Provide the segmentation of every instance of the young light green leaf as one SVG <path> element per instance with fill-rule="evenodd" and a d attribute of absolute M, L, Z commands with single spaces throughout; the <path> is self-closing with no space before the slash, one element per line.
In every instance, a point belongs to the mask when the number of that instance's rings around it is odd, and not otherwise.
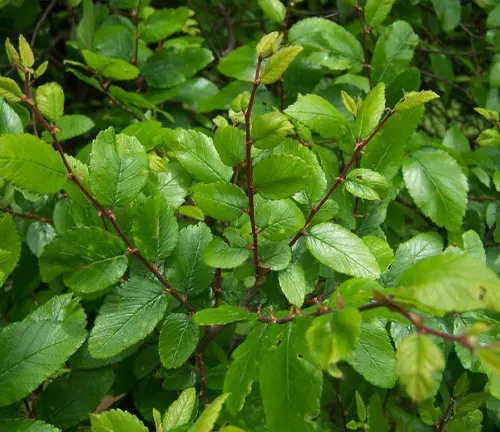
<path fill-rule="evenodd" d="M 28 395 L 54 373 L 58 371 L 68 359 L 83 343 L 88 333 L 78 325 L 48 320 L 40 321 L 27 321 L 13 323 L 3 329 L 0 333 L 0 385 L 2 389 L 0 393 L 0 406 L 7 406 Z M 16 379 L 22 375 L 22 380 Z"/>
<path fill-rule="evenodd" d="M 386 106 L 385 91 L 385 83 L 380 83 L 372 89 L 362 104 L 357 114 L 353 132 L 354 136 L 365 140 L 373 131 L 379 123 Z"/>
<path fill-rule="evenodd" d="M 160 196 L 155 197 L 151 196 L 142 205 L 132 225 L 132 231 L 134 240 L 137 247 L 146 258 L 150 260 L 155 261 L 167 258 L 173 251 L 177 244 L 178 238 L 178 228 L 177 221 L 172 211 Z"/>
<path fill-rule="evenodd" d="M 341 90 L 341 93 L 342 101 L 346 109 L 355 117 L 357 116 L 358 107 L 356 103 L 352 97 L 343 90 Z"/>
<path fill-rule="evenodd" d="M 20 57 L 19 54 L 12 43 L 10 42 L 10 38 L 6 38 L 5 41 L 5 45 L 7 56 L 9 60 L 9 63 L 13 66 L 19 65 L 20 61 Z"/>
<path fill-rule="evenodd" d="M 15 268 L 20 257 L 21 249 L 21 244 L 17 229 L 12 219 L 9 215 L 4 215 L 0 220 L 0 238 L 2 239 L 2 243 L 0 247 L 0 287 L 3 285 L 9 275 Z"/>
<path fill-rule="evenodd" d="M 227 394 L 222 394 L 215 399 L 203 412 L 198 419 L 194 424 L 189 430 L 189 432 L 210 432 L 213 428 L 222 408 L 225 401 L 229 395 Z"/>
<path fill-rule="evenodd" d="M 289 46 L 282 48 L 269 59 L 262 70 L 260 80 L 264 84 L 271 84 L 277 81 L 285 72 L 289 66 L 303 49 L 301 46 Z"/>
<path fill-rule="evenodd" d="M 204 213 L 219 220 L 227 221 L 231 221 L 241 216 L 248 208 L 248 199 L 244 191 L 236 185 L 223 182 L 215 182 L 208 184 L 198 184 L 193 187 L 194 193 L 193 198 L 197 205 L 202 209 Z"/>
<path fill-rule="evenodd" d="M 211 267 L 216 268 L 229 269 L 237 267 L 243 264 L 247 260 L 250 255 L 250 250 L 245 247 L 237 247 L 229 246 L 223 239 L 217 238 L 213 240 L 205 247 L 204 258 L 205 263 Z"/>
<path fill-rule="evenodd" d="M 5 77 L 0 77 L 0 97 L 4 98 L 7 102 L 14 103 L 20 102 L 23 97 L 23 93 L 17 83 L 13 80 L 9 78 Z"/>
<path fill-rule="evenodd" d="M 65 99 L 63 90 L 61 86 L 55 82 L 51 82 L 40 86 L 36 89 L 35 98 L 37 107 L 44 116 L 49 120 L 56 122 L 64 115 L 64 103 Z"/>
<path fill-rule="evenodd" d="M 355 396 L 356 399 L 357 415 L 360 422 L 364 422 L 366 420 L 367 414 L 366 407 L 362 398 L 358 391 L 356 391 Z"/>
<path fill-rule="evenodd" d="M 149 165 L 147 155 L 144 148 L 136 138 L 122 134 L 116 135 L 113 129 L 109 128 L 99 134 L 93 142 L 90 158 L 90 170 L 89 185 L 94 196 L 105 206 L 122 206 L 133 200 L 145 185 L 149 172 Z"/>
<path fill-rule="evenodd" d="M 99 414 L 90 414 L 91 426 L 92 432 L 126 431 L 129 432 L 149 432 L 149 430 L 137 417 L 130 413 L 119 409 L 114 409 L 112 410 L 105 411 Z"/>
<path fill-rule="evenodd" d="M 252 122 L 251 135 L 254 147 L 261 149 L 269 149 L 275 147 L 281 143 L 288 134 L 292 134 L 294 130 L 293 126 L 285 115 L 277 112 L 271 112 L 255 117 Z"/>
<path fill-rule="evenodd" d="M 34 62 L 34 57 L 33 52 L 30 46 L 22 34 L 19 37 L 19 50 L 22 62 L 24 66 L 29 68 L 33 66 Z"/>
<path fill-rule="evenodd" d="M 467 202 L 467 193 L 468 187 L 466 178 L 457 162 L 445 152 L 429 149 L 424 149 L 411 153 L 405 160 L 403 166 L 403 172 L 405 184 L 411 196 L 424 213 L 428 216 L 438 225 L 446 228 L 451 231 L 457 231 L 460 227 L 465 213 Z"/>
<path fill-rule="evenodd" d="M 377 279 L 380 275 L 380 271 L 376 260 L 370 251 L 364 244 L 361 239 L 342 226 L 330 223 L 322 223 L 314 227 L 310 230 L 306 239 L 306 246 L 313 256 L 320 262 L 338 272 L 358 277 L 363 277 L 371 279 Z"/>
<path fill-rule="evenodd" d="M 396 372 L 400 381 L 405 388 L 408 395 L 418 403 L 433 396 L 438 389 L 439 381 L 439 373 L 443 371 L 445 366 L 445 361 L 442 352 L 428 335 L 412 334 L 404 339 L 397 350 L 396 357 Z"/>
<path fill-rule="evenodd" d="M 34 193 L 53 193 L 62 189 L 66 181 L 66 171 L 58 153 L 47 143 L 32 135 L 21 133 L 23 134 L 12 135 L 8 134 L 0 137 L 0 177 L 13 183 L 17 186 L 28 190 Z"/>
<path fill-rule="evenodd" d="M 360 338 L 353 354 L 347 360 L 350 365 L 370 383 L 378 387 L 385 388 L 392 388 L 396 381 L 396 374 L 395 369 L 396 365 L 395 358 L 395 354 L 388 335 L 385 329 L 374 324 L 368 323 L 362 323 Z"/>
<path fill-rule="evenodd" d="M 368 0 L 364 8 L 364 16 L 368 25 L 372 28 L 376 28 L 381 25 L 385 21 L 391 10 L 396 0 Z"/>
<path fill-rule="evenodd" d="M 224 165 L 215 148 L 212 139 L 208 137 L 203 133 L 192 130 L 176 129 L 166 136 L 167 140 L 167 146 L 172 149 L 174 155 L 186 171 L 199 181 L 207 183 L 218 181 L 229 181 L 233 173 L 232 169 L 228 166 Z"/>
<path fill-rule="evenodd" d="M 301 267 L 295 264 L 291 264 L 286 268 L 278 273 L 278 279 L 282 291 L 289 303 L 298 307 L 301 307 L 304 301 L 307 287 L 304 272 Z"/>
<path fill-rule="evenodd" d="M 183 391 L 180 395 L 177 400 L 172 403 L 164 414 L 162 424 L 163 424 L 164 432 L 168 432 L 175 429 L 177 427 L 189 423 L 195 407 L 196 401 L 196 389 L 192 387 Z"/>
<path fill-rule="evenodd" d="M 358 168 L 350 171 L 346 177 L 345 187 L 347 191 L 360 198 L 370 200 L 379 200 L 385 197 L 387 193 L 389 185 L 384 176 L 372 170 L 362 168 Z"/>
<path fill-rule="evenodd" d="M 477 309 L 486 309 L 496 311 L 500 311 L 500 280 L 493 271 L 488 268 L 485 264 L 469 255 L 442 254 L 437 256 L 425 258 L 404 272 L 398 279 L 398 284 L 403 292 L 408 291 L 421 303 L 432 308 L 447 311 L 465 311 Z"/>
<path fill-rule="evenodd" d="M 283 155 L 272 155 L 261 159 L 255 165 L 253 171 L 253 177 L 254 183 L 260 195 L 265 198 L 270 199 L 280 199 L 287 198 L 306 187 L 312 173 L 312 167 L 298 157 Z"/>
<path fill-rule="evenodd" d="M 60 432 L 60 429 L 54 427 L 42 421 L 38 421 L 25 418 L 12 418 L 6 420 L 0 421 L 0 427 L 3 432 L 16 432 L 20 431 L 31 432 Z"/>
<path fill-rule="evenodd" d="M 119 281 L 126 270 L 128 262 L 126 254 L 126 247 L 120 238 L 97 227 L 81 227 L 70 230 L 59 236 L 46 246 L 39 262 L 42 280 L 46 282 L 53 280 L 56 276 L 63 274 L 65 284 L 76 292 L 86 293 L 99 292 Z"/>
<path fill-rule="evenodd" d="M 474 110 L 487 120 L 491 122 L 498 122 L 500 119 L 499 113 L 495 111 L 478 107 L 474 108 Z"/>
<path fill-rule="evenodd" d="M 284 19 L 286 14 L 286 8 L 280 0 L 258 0 L 258 4 L 262 9 L 265 15 L 272 21 L 277 23 L 281 23 Z"/>
<path fill-rule="evenodd" d="M 265 35 L 261 39 L 257 45 L 256 48 L 257 53 L 262 54 L 269 53 L 267 52 L 272 52 L 275 46 L 280 44 L 283 37 L 279 32 L 275 31 Z"/>
<path fill-rule="evenodd" d="M 162 318 L 166 310 L 169 298 L 163 294 L 163 287 L 157 282 L 149 279 L 138 277 L 133 277 L 119 287 L 112 293 L 107 296 L 103 305 L 100 309 L 89 337 L 89 351 L 93 358 L 107 358 L 112 357 L 143 339 L 152 332 L 157 324 Z"/>
<path fill-rule="evenodd" d="M 396 105 L 395 110 L 398 112 L 404 111 L 427 103 L 431 101 L 439 98 L 439 95 L 432 91 L 422 91 L 418 92 L 412 92 L 406 93 L 404 98 L 401 102 Z"/>
<path fill-rule="evenodd" d="M 165 320 L 160 333 L 159 342 L 159 351 L 161 361 L 165 368 L 170 369 L 176 369 L 183 365 L 190 357 L 196 348 L 199 338 L 199 329 L 195 322 L 186 315 L 177 313 L 175 314 L 170 314 Z"/>
<path fill-rule="evenodd" d="M 222 305 L 217 308 L 211 309 L 206 309 L 196 312 L 193 316 L 193 320 L 200 325 L 209 325 L 226 324 L 239 321 L 254 321 L 258 315 L 236 306 Z"/>

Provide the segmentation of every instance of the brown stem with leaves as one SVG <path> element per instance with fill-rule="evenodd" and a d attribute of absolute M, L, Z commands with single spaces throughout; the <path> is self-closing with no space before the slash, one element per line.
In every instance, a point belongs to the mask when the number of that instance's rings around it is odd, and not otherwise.
<path fill-rule="evenodd" d="M 184 298 L 171 286 L 155 264 L 151 264 L 139 251 L 131 241 L 117 221 L 114 212 L 105 208 L 86 188 L 81 182 L 78 177 L 73 171 L 58 139 L 56 133 L 56 127 L 50 124 L 40 112 L 36 106 L 35 102 L 27 95 L 22 100 L 28 105 L 44 127 L 51 135 L 56 149 L 59 154 L 67 172 L 68 179 L 76 185 L 92 204 L 99 214 L 106 217 L 127 246 L 127 252 L 134 255 L 159 281 L 165 289 L 165 292 L 171 295 L 175 298 L 191 313 L 196 311 L 185 298 Z"/>
<path fill-rule="evenodd" d="M 29 214 L 21 213 L 14 211 L 7 207 L 2 205 L 0 205 L 0 212 L 8 213 L 9 214 L 15 217 L 26 219 L 36 220 L 43 223 L 48 223 L 50 224 L 54 222 L 51 218 L 47 218 L 39 216 L 35 214 Z"/>
<path fill-rule="evenodd" d="M 368 46 L 368 42 L 367 38 L 370 31 L 369 26 L 365 24 L 364 19 L 363 10 L 360 3 L 360 0 L 357 0 L 356 8 L 357 10 L 358 18 L 360 22 L 361 26 L 364 54 L 364 67 L 370 88 L 372 88 L 371 71 L 371 67 L 369 59 Z"/>
<path fill-rule="evenodd" d="M 337 178 L 335 182 L 317 206 L 312 207 L 311 211 L 301 231 L 296 234 L 294 238 L 290 241 L 289 245 L 293 246 L 302 236 L 307 235 L 305 231 L 310 224 L 314 217 L 320 210 L 339 186 L 345 182 L 347 174 L 350 169 L 356 162 L 361 155 L 365 147 L 369 144 L 391 117 L 395 114 L 395 110 L 390 110 L 379 124 L 366 140 L 363 140 L 356 143 L 355 150 L 349 162 L 345 165 L 343 170 Z"/>

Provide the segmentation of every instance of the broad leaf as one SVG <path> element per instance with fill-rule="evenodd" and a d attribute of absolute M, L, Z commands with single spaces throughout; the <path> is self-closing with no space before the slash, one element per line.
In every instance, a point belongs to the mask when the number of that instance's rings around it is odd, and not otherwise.
<path fill-rule="evenodd" d="M 278 279 L 282 291 L 289 303 L 298 307 L 301 307 L 304 301 L 307 287 L 304 272 L 301 267 L 295 264 L 291 264 L 286 268 L 278 273 Z"/>
<path fill-rule="evenodd" d="M 40 270 L 43 281 L 50 281 L 60 274 L 63 274 L 65 284 L 76 292 L 86 293 L 99 292 L 119 281 L 126 269 L 128 262 L 126 254 L 126 247 L 120 238 L 99 228 L 93 227 L 82 227 L 72 229 L 59 236 L 46 246 L 40 260 Z"/>
<path fill-rule="evenodd" d="M 389 186 L 387 181 L 384 176 L 374 171 L 367 169 L 359 168 L 350 171 L 346 177 L 345 187 L 347 191 L 360 198 L 370 200 L 379 200 L 385 197 Z"/>
<path fill-rule="evenodd" d="M 27 321 L 10 324 L 0 332 L 0 385 L 2 389 L 0 393 L 0 406 L 7 406 L 26 396 L 35 389 L 54 373 L 58 371 L 68 359 L 83 343 L 88 333 L 78 325 L 47 320 L 41 321 Z M 16 378 L 22 376 L 22 381 Z"/>
<path fill-rule="evenodd" d="M 368 25 L 372 28 L 375 28 L 379 26 L 385 21 L 391 10 L 396 0 L 368 0 L 365 6 L 364 11 L 364 16 Z"/>
<path fill-rule="evenodd" d="M 110 410 L 97 414 L 90 414 L 91 426 L 92 432 L 107 432 L 111 431 L 122 432 L 149 432 L 148 428 L 135 416 L 128 412 L 117 409 Z"/>
<path fill-rule="evenodd" d="M 353 276 L 374 279 L 379 278 L 380 272 L 376 259 L 364 244 L 361 239 L 342 226 L 330 223 L 322 223 L 314 227 L 310 230 L 306 239 L 306 245 L 312 255 L 322 263 L 336 271 Z"/>
<path fill-rule="evenodd" d="M 198 184 L 193 187 L 194 193 L 193 198 L 197 205 L 202 209 L 204 213 L 219 220 L 227 221 L 231 221 L 241 216 L 248 208 L 248 199 L 244 191 L 234 184 L 230 184 L 223 182 L 216 182 L 208 184 Z"/>
<path fill-rule="evenodd" d="M 227 126 L 223 126 L 218 128 L 213 138 L 214 145 L 223 163 L 229 166 L 235 166 L 239 163 L 244 161 L 246 157 L 245 150 L 245 131 L 229 125 Z"/>
<path fill-rule="evenodd" d="M 253 146 L 260 149 L 265 149 L 272 148 L 280 144 L 288 134 L 293 134 L 293 126 L 287 118 L 287 117 L 280 113 L 272 112 L 273 113 L 268 113 L 255 117 L 252 122 L 251 136 L 253 141 Z"/>
<path fill-rule="evenodd" d="M 280 23 L 284 20 L 286 13 L 286 8 L 280 0 L 258 0 L 259 5 L 265 14 L 271 21 L 275 22 Z"/>
<path fill-rule="evenodd" d="M 205 249 L 204 254 L 204 262 L 211 267 L 216 268 L 228 269 L 237 267 L 243 264 L 247 260 L 251 253 L 247 246 L 237 244 L 229 246 L 225 241 L 219 238 L 216 238 L 209 243 Z"/>
<path fill-rule="evenodd" d="M 210 432 L 213 428 L 217 419 L 218 418 L 223 405 L 229 394 L 222 394 L 215 399 L 203 412 L 192 427 L 189 430 L 189 432 Z"/>
<path fill-rule="evenodd" d="M 14 134 L 21 133 L 24 128 L 21 119 L 14 109 L 7 103 L 4 99 L 0 98 L 0 134 Z"/>
<path fill-rule="evenodd" d="M 96 358 L 108 358 L 113 356 L 145 338 L 155 327 L 162 318 L 167 308 L 168 298 L 163 292 L 163 287 L 157 282 L 150 279 L 138 277 L 133 277 L 119 287 L 112 293 L 107 296 L 103 305 L 100 309 L 89 337 L 89 353 Z"/>
<path fill-rule="evenodd" d="M 442 29 L 446 32 L 450 32 L 460 23 L 461 15 L 461 7 L 460 0 L 432 0 L 433 6 L 441 24 Z"/>
<path fill-rule="evenodd" d="M 271 84 L 279 80 L 296 57 L 301 52 L 303 48 L 299 46 L 288 46 L 282 48 L 269 59 L 263 68 L 261 74 L 261 82 L 264 84 Z"/>
<path fill-rule="evenodd" d="M 305 219 L 303 213 L 291 199 L 281 200 L 274 200 L 270 201 L 263 199 L 258 194 L 255 198 L 255 212 L 256 224 L 259 228 L 263 237 L 270 240 L 284 240 L 298 232 L 305 225 Z"/>
<path fill-rule="evenodd" d="M 284 270 L 289 264 L 291 262 L 292 256 L 291 248 L 286 241 L 275 242 L 269 241 L 265 241 L 260 245 L 259 250 L 259 260 L 263 267 L 267 267 L 272 270 L 277 271 Z"/>
<path fill-rule="evenodd" d="M 177 314 L 170 314 L 165 320 L 160 333 L 159 342 L 159 352 L 161 361 L 165 368 L 170 369 L 175 369 L 180 367 L 187 361 L 194 351 L 197 345 L 199 337 L 199 329 L 193 320 L 189 318 L 185 315 L 176 313 Z"/>
<path fill-rule="evenodd" d="M 23 94 L 20 88 L 16 82 L 10 78 L 4 77 L 0 77 L 0 96 L 8 102 L 13 103 L 17 103 L 21 101 Z"/>
<path fill-rule="evenodd" d="M 467 193 L 468 187 L 466 178 L 457 162 L 445 152 L 425 149 L 410 154 L 405 160 L 403 166 L 403 173 L 406 187 L 416 203 L 422 210 L 427 215 L 439 226 L 444 227 L 451 231 L 456 231 L 460 228 L 467 204 Z"/>
<path fill-rule="evenodd" d="M 63 89 L 59 84 L 51 82 L 40 86 L 36 90 L 36 94 L 35 98 L 37 107 L 44 116 L 49 120 L 56 122 L 64 115 L 64 101 L 65 101 Z"/>
<path fill-rule="evenodd" d="M 219 72 L 226 76 L 246 81 L 253 81 L 254 79 L 257 61 L 256 43 L 250 43 L 250 44 L 242 46 L 232 51 L 226 56 L 220 60 L 217 68 Z"/>

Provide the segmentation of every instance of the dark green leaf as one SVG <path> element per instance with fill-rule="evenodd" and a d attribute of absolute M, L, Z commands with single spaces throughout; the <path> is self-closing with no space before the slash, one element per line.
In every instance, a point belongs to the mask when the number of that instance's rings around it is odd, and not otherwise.
<path fill-rule="evenodd" d="M 160 333 L 159 342 L 159 351 L 161 361 L 165 368 L 170 369 L 175 369 L 180 367 L 187 361 L 194 351 L 197 345 L 199 337 L 199 329 L 193 320 L 183 314 L 170 314 L 165 320 Z"/>

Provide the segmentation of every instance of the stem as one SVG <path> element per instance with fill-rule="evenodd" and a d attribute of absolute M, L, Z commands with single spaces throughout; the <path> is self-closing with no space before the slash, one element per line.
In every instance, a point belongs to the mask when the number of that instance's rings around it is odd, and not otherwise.
<path fill-rule="evenodd" d="M 105 94 L 111 101 L 111 102 L 115 104 L 123 110 L 133 116 L 139 121 L 144 121 L 144 118 L 140 115 L 136 113 L 132 110 L 123 104 L 110 93 L 108 89 L 106 84 L 99 80 L 99 83 L 102 89 Z"/>
<path fill-rule="evenodd" d="M 247 190 L 249 201 L 249 214 L 251 225 L 253 244 L 253 256 L 255 276 L 258 280 L 259 272 L 258 237 L 258 233 L 255 220 L 255 207 L 254 203 L 255 189 L 252 176 L 252 157 L 251 152 L 253 142 L 251 138 L 251 116 L 257 90 L 260 84 L 260 72 L 263 60 L 263 56 L 259 55 L 255 75 L 254 82 L 250 98 L 248 107 L 244 114 L 245 120 L 246 142 L 246 163 L 245 161 Z"/>
<path fill-rule="evenodd" d="M 33 48 L 34 47 L 38 31 L 42 24 L 45 20 L 48 15 L 48 14 L 53 8 L 57 2 L 57 0 L 52 0 L 40 17 L 34 28 L 32 33 L 32 37 L 30 43 L 31 48 Z"/>
<path fill-rule="evenodd" d="M 192 314 L 195 310 L 188 301 L 179 294 L 167 281 L 156 265 L 152 264 L 145 258 L 142 255 L 131 241 L 117 221 L 114 212 L 105 208 L 83 185 L 73 171 L 68 161 L 61 145 L 57 137 L 54 126 L 50 125 L 44 117 L 39 111 L 34 102 L 31 98 L 25 96 L 23 101 L 31 107 L 32 111 L 52 137 L 56 149 L 59 154 L 66 169 L 68 179 L 74 183 L 89 200 L 98 212 L 106 217 L 122 239 L 126 245 L 129 253 L 134 255 L 159 281 L 165 287 L 165 292 L 171 295 L 175 298 Z"/>
<path fill-rule="evenodd" d="M 222 269 L 218 268 L 217 268 L 215 273 L 215 277 L 213 285 L 214 297 L 214 303 L 213 307 L 217 307 L 219 305 L 220 299 L 221 296 L 223 291 L 222 286 Z"/>
<path fill-rule="evenodd" d="M 16 217 L 27 219 L 36 220 L 43 223 L 47 223 L 50 224 L 54 222 L 51 218 L 47 218 L 39 216 L 35 214 L 26 214 L 17 212 L 12 210 L 7 207 L 0 205 L 0 212 L 8 213 L 9 214 Z"/>
<path fill-rule="evenodd" d="M 25 96 L 31 99 L 32 97 L 32 92 L 30 82 L 30 73 L 26 70 L 24 70 L 25 78 Z M 31 109 L 32 113 L 31 120 L 34 135 L 38 137 L 39 137 L 39 134 L 37 128 L 36 121 L 35 117 L 36 115 L 32 107 Z"/>
<path fill-rule="evenodd" d="M 444 432 L 447 424 L 449 421 L 452 415 L 455 408 L 455 399 L 452 397 L 450 400 L 446 410 L 444 414 L 435 426 L 434 430 L 437 432 Z"/>
<path fill-rule="evenodd" d="M 303 227 L 288 244 L 292 246 L 297 242 L 299 238 L 305 235 L 305 231 L 314 217 L 328 200 L 335 191 L 345 180 L 348 172 L 358 159 L 365 147 L 369 144 L 391 117 L 395 114 L 395 110 L 390 110 L 388 113 L 375 129 L 366 140 L 358 142 L 355 147 L 355 151 L 348 163 L 345 165 L 343 170 L 337 178 L 335 182 L 330 189 L 317 206 L 313 207 Z"/>
<path fill-rule="evenodd" d="M 357 4 L 356 6 L 359 22 L 360 20 L 362 34 L 364 53 L 364 67 L 370 88 L 372 88 L 371 71 L 371 66 L 369 61 L 368 44 L 367 37 L 370 31 L 369 27 L 365 24 L 363 14 L 363 10 L 360 3 L 360 0 L 357 0 Z"/>
<path fill-rule="evenodd" d="M 208 397 L 206 391 L 206 378 L 204 370 L 203 361 L 203 356 L 202 352 L 197 352 L 195 355 L 197 366 L 199 371 L 200 383 L 200 394 L 199 394 L 203 402 L 204 407 L 205 409 L 208 407 L 209 403 Z"/>
<path fill-rule="evenodd" d="M 288 26 L 289 20 L 291 16 L 293 8 L 295 4 L 295 0 L 290 0 L 285 17 L 282 23 L 283 42 L 285 45 L 288 41 Z M 285 104 L 286 98 L 284 84 L 284 75 L 279 79 L 280 99 L 280 109 L 282 112 L 285 108 Z"/>

